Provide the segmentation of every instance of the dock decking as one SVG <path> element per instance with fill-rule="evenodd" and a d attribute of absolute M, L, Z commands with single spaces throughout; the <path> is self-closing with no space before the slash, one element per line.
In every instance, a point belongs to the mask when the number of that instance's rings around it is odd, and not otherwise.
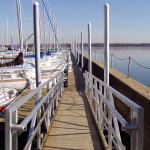
<path fill-rule="evenodd" d="M 72 57 L 73 62 L 72 67 L 72 71 L 68 75 L 69 84 L 68 88 L 65 88 L 63 95 L 61 100 L 55 117 L 48 133 L 45 141 L 43 147 L 44 150 L 51 149 L 56 149 L 75 150 L 79 150 L 83 149 L 88 150 L 104 149 L 94 121 L 90 109 L 88 102 L 84 93 L 84 79 L 82 74 L 77 67 L 76 63 L 75 65 L 75 61 Z"/>

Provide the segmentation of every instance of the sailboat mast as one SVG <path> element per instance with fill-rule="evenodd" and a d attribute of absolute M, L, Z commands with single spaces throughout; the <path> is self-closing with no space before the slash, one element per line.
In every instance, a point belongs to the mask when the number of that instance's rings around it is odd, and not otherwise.
<path fill-rule="evenodd" d="M 8 46 L 8 17 L 7 19 L 7 48 Z"/>
<path fill-rule="evenodd" d="M 45 9 L 43 4 L 43 23 L 44 35 L 44 46 L 43 44 L 44 51 L 44 55 L 46 51 L 46 42 L 45 44 L 46 39 L 45 28 Z M 45 0 L 44 0 L 44 4 L 45 2 Z"/>
<path fill-rule="evenodd" d="M 20 0 L 16 0 L 17 8 L 18 24 L 19 32 L 20 49 L 20 51 L 23 51 L 23 41 L 22 28 L 22 22 L 21 13 L 21 9 Z"/>

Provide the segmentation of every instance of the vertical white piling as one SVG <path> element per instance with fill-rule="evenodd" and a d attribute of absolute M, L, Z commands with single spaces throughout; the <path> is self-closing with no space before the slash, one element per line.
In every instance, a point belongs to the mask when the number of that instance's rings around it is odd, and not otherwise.
<path fill-rule="evenodd" d="M 79 56 L 79 36 L 78 38 L 78 60 L 77 64 L 79 65 L 79 59 L 80 61 Z"/>
<path fill-rule="evenodd" d="M 17 5 L 17 9 L 18 23 L 19 33 L 20 47 L 20 51 L 23 51 L 23 41 L 22 28 L 22 24 L 21 11 L 20 0 L 16 0 Z"/>
<path fill-rule="evenodd" d="M 72 52 L 74 57 L 74 41 L 72 42 L 73 46 L 73 51 Z"/>
<path fill-rule="evenodd" d="M 89 73 L 93 74 L 92 73 L 92 68 L 91 55 L 91 23 L 88 23 L 88 46 L 89 58 L 88 69 Z"/>
<path fill-rule="evenodd" d="M 77 37 L 75 40 L 75 50 L 76 62 L 77 60 Z"/>
<path fill-rule="evenodd" d="M 81 33 L 81 65 L 82 71 L 84 66 L 83 57 L 84 53 L 83 52 L 83 30 Z"/>
<path fill-rule="evenodd" d="M 33 10 L 34 8 L 34 35 L 35 51 L 35 56 L 37 57 L 35 57 L 36 73 L 36 87 L 39 87 L 37 86 L 41 83 L 41 79 L 40 64 L 40 31 L 39 22 L 40 24 L 39 17 L 39 4 L 40 3 L 36 2 L 34 4 Z"/>
<path fill-rule="evenodd" d="M 34 20 L 34 36 L 35 52 L 35 59 L 36 75 L 36 87 L 38 87 L 38 86 L 41 82 L 41 78 L 40 63 L 40 29 L 39 22 L 40 24 L 39 15 L 39 3 L 37 2 L 35 2 L 33 8 L 33 10 L 34 14 L 33 12 L 34 18 L 33 16 Z M 41 129 L 39 128 L 37 136 L 37 149 L 40 149 L 41 143 L 40 134 L 41 136 Z M 37 124 L 40 120 L 40 112 L 41 114 L 40 109 L 37 114 Z M 39 96 L 40 99 L 40 94 L 36 95 Z"/>
<path fill-rule="evenodd" d="M 109 5 L 106 3 L 104 6 L 104 82 L 109 85 Z"/>

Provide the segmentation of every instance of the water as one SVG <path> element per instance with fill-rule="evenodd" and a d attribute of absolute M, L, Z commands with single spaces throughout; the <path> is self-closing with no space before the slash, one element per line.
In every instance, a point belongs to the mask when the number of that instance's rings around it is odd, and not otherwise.
<path fill-rule="evenodd" d="M 111 65 L 111 55 L 112 53 L 117 57 L 121 59 L 128 58 L 130 57 L 138 63 L 143 66 L 150 68 L 150 47 L 110 47 L 110 67 Z M 130 78 L 134 79 L 143 84 L 149 87 L 150 87 L 150 69 L 146 69 L 138 65 L 133 61 L 131 59 L 130 70 Z M 118 60 L 117 58 L 113 57 L 113 68 L 126 75 L 128 75 L 128 65 L 129 59 L 123 60 Z M 92 58 L 97 60 L 98 61 L 103 62 L 103 53 L 104 49 L 101 47 L 92 47 Z M 86 47 L 85 49 L 85 55 L 89 56 L 88 55 L 88 52 Z"/>

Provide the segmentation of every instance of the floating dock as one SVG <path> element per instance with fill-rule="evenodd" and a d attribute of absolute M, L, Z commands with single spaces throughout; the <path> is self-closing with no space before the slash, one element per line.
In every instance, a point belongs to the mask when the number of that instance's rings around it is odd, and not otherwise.
<path fill-rule="evenodd" d="M 84 93 L 84 79 L 82 74 L 75 63 L 75 60 L 73 60 L 72 68 L 72 72 L 68 73 L 68 84 L 69 84 L 68 88 L 65 88 L 56 114 L 52 124 L 47 134 L 47 136 L 42 148 L 42 149 L 46 150 L 47 149 L 68 149 L 66 150 L 75 149 L 84 149 L 88 150 L 100 149 L 98 150 L 104 149 L 94 120 L 90 109 L 88 101 Z"/>

